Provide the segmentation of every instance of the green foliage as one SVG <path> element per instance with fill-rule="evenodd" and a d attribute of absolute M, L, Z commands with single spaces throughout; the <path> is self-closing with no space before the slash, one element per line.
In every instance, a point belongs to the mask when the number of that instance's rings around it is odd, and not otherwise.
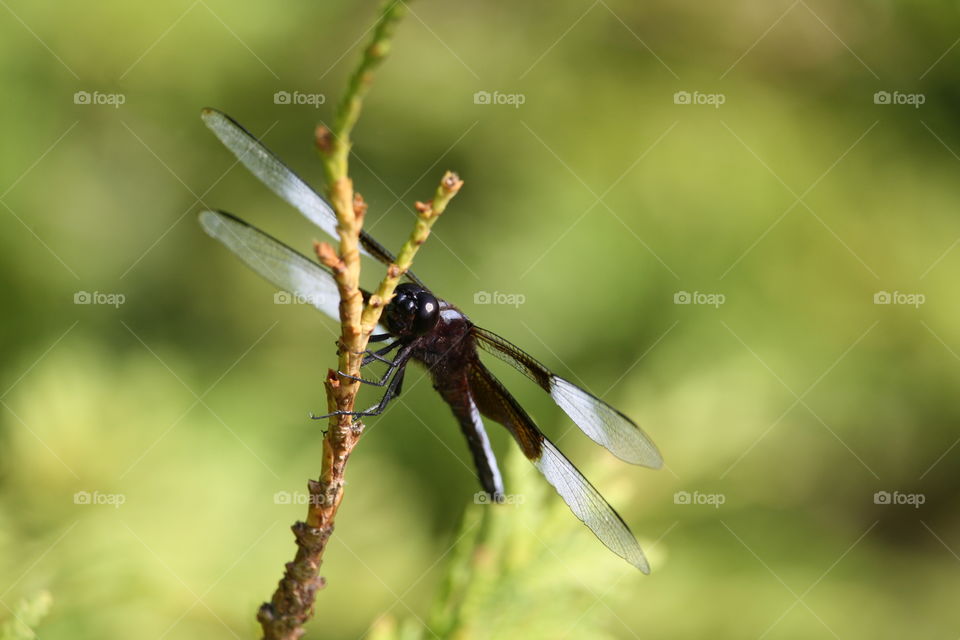
<path fill-rule="evenodd" d="M 542 639 L 570 636 L 612 639 L 625 630 L 623 621 L 603 602 L 612 603 L 623 599 L 623 592 L 639 586 L 643 576 L 630 566 L 618 566 L 584 526 L 570 516 L 567 508 L 550 487 L 545 485 L 518 450 L 512 450 L 505 458 L 506 478 L 512 490 L 505 505 L 491 505 L 482 499 L 467 508 L 453 542 L 444 558 L 444 575 L 427 618 L 407 618 L 399 625 L 392 619 L 378 621 L 372 636 L 378 640 L 426 639 L 431 637 L 485 639 L 503 637 Z M 616 575 L 614 585 L 608 581 Z"/>
<path fill-rule="evenodd" d="M 555 3 L 450 3 L 414 2 L 354 133 L 355 184 L 369 204 L 368 228 L 394 251 L 410 231 L 412 200 L 429 198 L 443 169 L 456 170 L 466 183 L 417 258 L 416 273 L 470 316 L 637 419 L 659 444 L 668 468 L 655 472 L 631 467 L 596 449 L 529 380 L 497 368 L 522 403 L 626 519 L 649 555 L 653 573 L 645 578 L 607 552 L 520 460 L 506 490 L 530 498 L 519 507 L 472 505 L 476 484 L 460 431 L 419 370 L 408 372 L 402 399 L 369 428 L 353 456 L 310 637 L 354 639 L 369 631 L 417 638 L 427 625 L 473 638 L 553 631 L 573 637 L 661 638 L 957 637 L 960 523 L 956 516 L 960 369 L 957 288 L 960 224 L 957 25 L 949 3 Z M 233 162 L 198 119 L 201 106 L 216 106 L 237 117 L 315 186 L 323 188 L 312 128 L 328 120 L 373 14 L 370 3 L 121 3 L 47 5 L 19 0 L 0 23 L 1 120 L 7 124 L 0 160 L 0 268 L 3 274 L 0 351 L 0 600 L 10 608 L 46 589 L 57 597 L 39 632 L 46 639 L 254 637 L 256 608 L 271 592 L 294 547 L 288 525 L 304 515 L 305 481 L 319 471 L 319 427 L 306 413 L 324 411 L 322 376 L 334 362 L 335 325 L 302 305 L 274 304 L 274 291 L 195 227 L 196 198 L 240 215 L 306 253 L 319 233 Z M 925 93 L 921 108 L 873 103 L 878 90 Z M 722 107 L 673 104 L 680 90 L 725 93 Z M 74 104 L 77 90 L 124 93 L 122 107 Z M 923 292 L 921 307 L 873 304 L 878 291 Z M 120 307 L 72 304 L 77 291 L 124 293 Z M 673 304 L 678 291 L 725 294 L 721 307 Z M 523 106 L 474 104 L 474 92 L 524 93 Z M 326 94 L 323 105 L 274 103 L 279 90 Z M 880 491 L 924 494 L 923 506 L 874 503 Z M 481 291 L 525 295 L 521 306 L 477 304 Z M 681 492 L 725 495 L 722 506 L 675 503 Z M 75 503 L 83 492 L 126 497 L 123 505 Z M 491 424 L 495 450 L 504 458 L 514 445 Z"/>
<path fill-rule="evenodd" d="M 0 625 L 0 640 L 31 640 L 39 636 L 35 630 L 49 611 L 52 604 L 52 597 L 49 592 L 41 591 L 29 599 L 24 599 L 19 602 Z"/>

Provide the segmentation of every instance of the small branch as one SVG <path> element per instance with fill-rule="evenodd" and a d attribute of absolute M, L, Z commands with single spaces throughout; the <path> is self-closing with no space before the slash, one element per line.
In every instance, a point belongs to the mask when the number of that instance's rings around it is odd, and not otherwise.
<path fill-rule="evenodd" d="M 271 602 L 262 605 L 258 617 L 264 630 L 264 639 L 294 640 L 303 634 L 302 625 L 310 618 L 316 592 L 326 584 L 319 576 L 319 569 L 327 543 L 333 531 L 334 520 L 342 497 L 346 464 L 363 431 L 362 422 L 352 423 L 350 416 L 333 417 L 323 443 L 323 463 L 320 480 L 307 482 L 311 498 L 306 522 L 298 522 L 293 527 L 298 547 L 296 559 L 287 565 L 287 571 Z M 416 202 L 417 220 L 395 263 L 390 265 L 385 276 L 361 313 L 363 329 L 360 334 L 362 349 L 366 348 L 367 340 L 378 322 L 386 301 L 390 299 L 397 284 L 410 267 L 416 253 L 429 236 L 433 225 L 464 183 L 455 173 L 448 171 L 443 177 L 432 202 Z M 346 270 L 344 261 L 328 243 L 316 243 L 315 248 L 318 258 L 333 271 L 339 283 Z M 336 372 L 330 370 L 325 381 L 329 412 L 341 408 L 346 387 Z M 353 204 L 358 211 L 366 208 L 359 199 Z M 352 411 L 355 394 L 348 399 Z M 345 332 L 340 341 L 345 344 Z M 341 347 L 341 362 L 345 350 Z M 341 301 L 341 315 L 345 307 Z"/>
<path fill-rule="evenodd" d="M 395 263 L 390 265 L 376 292 L 372 294 L 369 303 L 362 313 L 362 330 L 368 338 L 378 323 L 384 304 L 392 297 L 395 287 L 411 266 L 416 253 L 429 236 L 433 225 L 462 186 L 463 182 L 455 173 L 448 171 L 443 177 L 433 200 L 427 203 L 417 202 L 416 209 L 418 214 L 414 229 L 398 255 Z"/>
<path fill-rule="evenodd" d="M 319 128 L 316 135 L 328 186 L 328 197 L 338 219 L 339 252 L 327 244 L 316 245 L 317 257 L 332 269 L 340 295 L 341 333 L 338 369 L 357 376 L 369 333 L 362 330 L 363 299 L 360 289 L 359 237 L 366 209 L 361 198 L 355 196 L 352 183 L 348 175 L 348 162 L 351 145 L 350 134 L 359 117 L 362 103 L 373 77 L 373 72 L 389 51 L 391 37 L 398 21 L 406 13 L 402 0 L 388 0 L 381 13 L 371 41 L 350 80 L 345 94 L 338 107 L 334 129 Z M 270 602 L 262 604 L 257 615 L 265 640 L 296 640 L 305 633 L 303 626 L 312 616 L 316 591 L 325 585 L 319 571 L 327 543 L 333 531 L 335 517 L 342 498 L 346 463 L 363 430 L 362 423 L 353 424 L 351 416 L 332 417 L 323 442 L 320 480 L 308 482 L 310 497 L 306 521 L 297 523 L 292 527 L 298 548 L 295 559 L 286 565 L 286 570 Z M 331 369 L 325 381 L 329 410 L 352 411 L 359 386 L 358 382 L 340 376 Z"/>
<path fill-rule="evenodd" d="M 334 185 L 338 178 L 347 176 L 348 159 L 352 144 L 350 136 L 360 114 L 363 101 L 372 82 L 374 71 L 382 62 L 389 52 L 393 33 L 398 23 L 406 14 L 406 6 L 402 0 L 386 0 L 372 38 L 364 53 L 362 60 L 349 79 L 347 89 L 339 104 L 331 137 L 326 143 L 326 150 L 322 144 L 320 149 L 325 152 L 325 167 L 327 174 L 327 184 Z"/>

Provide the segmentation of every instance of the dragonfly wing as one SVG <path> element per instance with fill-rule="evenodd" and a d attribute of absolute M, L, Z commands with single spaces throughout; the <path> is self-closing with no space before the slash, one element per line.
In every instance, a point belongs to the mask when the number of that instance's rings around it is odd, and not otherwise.
<path fill-rule="evenodd" d="M 663 463 L 661 455 L 655 444 L 639 426 L 619 411 L 587 391 L 554 374 L 538 361 L 515 345 L 495 334 L 479 327 L 473 327 L 473 334 L 479 347 L 511 365 L 547 391 L 555 402 L 577 425 L 586 435 L 624 461 L 652 468 L 660 468 Z"/>
<path fill-rule="evenodd" d="M 298 301 L 306 302 L 335 319 L 339 318 L 339 293 L 333 276 L 322 267 L 286 245 L 229 213 L 217 211 L 202 211 L 199 216 L 200 224 L 209 235 L 223 244 L 260 275 L 279 288 L 297 297 Z"/>
<path fill-rule="evenodd" d="M 247 169 L 276 194 L 296 209 L 333 239 L 338 240 L 336 216 L 331 205 L 252 134 L 227 115 L 214 109 L 207 108 L 202 111 L 202 120 L 226 147 L 230 150 Z M 360 232 L 361 253 L 373 257 L 385 265 L 391 265 L 396 257 L 365 231 Z M 423 284 L 412 272 L 407 272 L 407 277 L 418 284 Z"/>
<path fill-rule="evenodd" d="M 210 108 L 202 110 L 202 118 L 207 126 L 247 169 L 276 194 L 295 208 L 332 238 L 337 238 L 336 223 L 336 216 L 329 204 L 255 137 L 234 120 L 222 112 Z"/>
<path fill-rule="evenodd" d="M 526 455 L 554 488 L 576 516 L 611 550 L 645 573 L 649 573 L 649 566 L 641 548 L 626 523 L 576 468 L 536 426 L 526 412 L 499 381 L 478 361 L 469 368 L 470 391 L 480 412 L 485 416 L 505 426 L 514 437 Z"/>
<path fill-rule="evenodd" d="M 588 526 L 607 547 L 645 574 L 650 574 L 649 564 L 638 542 L 624 521 L 591 484 L 561 452 L 557 449 L 553 443 L 544 437 L 541 458 L 533 463 L 561 496 L 575 515 Z"/>

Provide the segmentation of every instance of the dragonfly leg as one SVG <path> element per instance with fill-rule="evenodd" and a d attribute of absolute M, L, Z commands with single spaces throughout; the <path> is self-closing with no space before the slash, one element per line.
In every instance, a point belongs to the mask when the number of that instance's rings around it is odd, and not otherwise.
<path fill-rule="evenodd" d="M 355 376 L 338 370 L 338 374 L 343 377 L 373 386 L 382 387 L 386 385 L 389 378 L 396 369 L 404 361 L 401 357 L 402 351 L 393 361 L 381 356 L 398 347 L 401 341 L 397 341 L 380 350 L 375 352 L 367 352 L 370 354 L 362 361 L 361 366 L 365 366 L 376 360 L 387 364 L 388 368 L 380 380 L 371 380 Z"/>
<path fill-rule="evenodd" d="M 376 351 L 368 349 L 363 352 L 364 357 L 360 364 L 361 368 L 367 366 L 375 361 L 384 363 L 392 367 L 395 361 L 382 357 L 401 345 L 401 341 L 398 340 Z M 383 386 L 385 380 L 389 375 L 389 369 L 388 372 L 380 382 L 372 381 L 360 377 L 356 377 L 341 371 L 337 373 L 343 377 L 377 386 Z"/>
<path fill-rule="evenodd" d="M 386 408 L 389 403 L 399 395 L 402 389 L 406 369 L 403 366 L 394 377 L 392 383 L 384 394 L 377 406 L 370 410 L 368 415 L 380 415 Z"/>
<path fill-rule="evenodd" d="M 341 371 L 336 372 L 342 377 L 362 383 L 377 387 L 382 387 L 386 385 L 388 380 L 399 365 L 396 361 L 385 361 L 390 363 L 389 364 L 388 368 L 380 380 L 371 380 L 364 378 L 351 375 Z"/>
<path fill-rule="evenodd" d="M 382 333 L 371 335 L 367 342 L 382 342 L 394 337 L 391 333 Z M 335 342 L 338 350 L 338 354 L 342 352 L 345 348 L 340 337 Z M 366 354 L 371 353 L 369 349 L 362 352 L 351 352 L 357 355 Z"/>
<path fill-rule="evenodd" d="M 372 351 L 368 349 L 365 353 L 366 355 L 361 363 L 361 367 L 369 365 L 371 362 L 376 361 L 392 364 L 392 360 L 382 357 L 399 346 L 402 343 L 398 340 L 377 351 Z"/>
<path fill-rule="evenodd" d="M 397 356 L 394 369 L 399 369 L 389 383 L 385 392 L 378 404 L 366 410 L 349 412 L 345 411 L 335 411 L 324 415 L 318 416 L 310 415 L 311 419 L 325 419 L 333 416 L 346 415 L 350 415 L 356 417 L 373 416 L 377 416 L 383 413 L 390 401 L 398 396 L 402 387 L 405 371 L 405 366 L 409 358 L 410 349 L 406 349 Z"/>

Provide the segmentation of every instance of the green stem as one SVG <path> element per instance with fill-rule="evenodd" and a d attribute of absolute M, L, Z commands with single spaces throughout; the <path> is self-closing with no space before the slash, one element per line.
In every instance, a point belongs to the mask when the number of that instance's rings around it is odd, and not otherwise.
<path fill-rule="evenodd" d="M 361 113 L 363 101 L 372 83 L 374 72 L 390 51 L 392 37 L 397 25 L 406 13 L 406 4 L 401 0 L 387 0 L 383 7 L 372 38 L 364 53 L 361 61 L 350 77 L 347 88 L 337 108 L 329 149 L 325 155 L 325 164 L 328 184 L 332 185 L 339 179 L 347 175 L 349 154 L 352 146 L 351 133 Z"/>
<path fill-rule="evenodd" d="M 385 276 L 363 312 L 362 321 L 362 329 L 365 337 L 369 336 L 379 321 L 385 302 L 390 300 L 397 285 L 404 274 L 408 271 L 419 248 L 428 238 L 433 225 L 462 186 L 463 182 L 455 173 L 448 171 L 443 177 L 433 199 L 427 203 L 417 203 L 417 221 L 408 239 L 401 248 L 395 263 L 389 267 Z"/>

